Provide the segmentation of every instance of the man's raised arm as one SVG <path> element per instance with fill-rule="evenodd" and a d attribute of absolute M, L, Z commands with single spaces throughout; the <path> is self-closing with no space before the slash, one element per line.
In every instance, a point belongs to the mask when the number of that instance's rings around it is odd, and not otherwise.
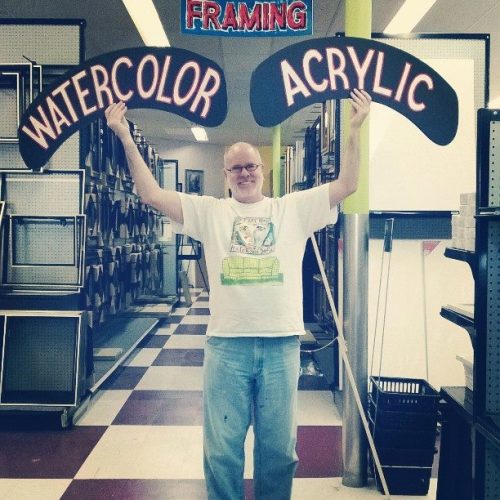
<path fill-rule="evenodd" d="M 126 105 L 122 102 L 112 104 L 106 109 L 105 114 L 108 125 L 122 142 L 130 171 L 138 193 L 144 203 L 151 206 L 169 217 L 174 221 L 183 224 L 183 219 L 182 207 L 179 194 L 175 191 L 162 189 L 158 184 L 156 180 L 145 163 L 130 133 L 129 127 L 125 115 L 127 110 Z"/>
<path fill-rule="evenodd" d="M 360 130 L 361 126 L 368 114 L 370 109 L 371 98 L 367 92 L 363 90 L 354 89 L 351 93 L 351 104 L 350 127 L 349 135 L 342 160 L 338 178 L 330 183 L 330 207 L 332 208 L 348 196 L 357 190 L 360 164 L 360 153 L 359 149 L 360 141 Z"/>

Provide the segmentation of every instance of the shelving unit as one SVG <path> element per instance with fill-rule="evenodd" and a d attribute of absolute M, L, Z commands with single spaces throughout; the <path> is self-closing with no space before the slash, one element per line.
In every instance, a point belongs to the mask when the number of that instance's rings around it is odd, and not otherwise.
<path fill-rule="evenodd" d="M 441 438 L 441 446 L 439 468 L 439 475 L 436 499 L 468 500 L 472 499 L 473 481 L 473 463 L 472 459 L 473 449 L 473 423 L 472 392 L 465 387 L 447 387 L 441 389 L 441 395 L 445 403 L 441 411 L 441 421 L 442 425 Z"/>
<path fill-rule="evenodd" d="M 481 109 L 478 113 L 477 154 L 476 231 L 475 253 L 456 249 L 449 249 L 444 253 L 447 257 L 467 262 L 470 266 L 475 280 L 475 303 L 473 316 L 467 311 L 460 311 L 459 307 L 450 306 L 442 308 L 441 315 L 464 328 L 471 334 L 474 350 L 474 390 L 472 394 L 464 388 L 442 388 L 442 397 L 447 403 L 443 425 L 443 436 L 449 436 L 442 443 L 443 450 L 441 456 L 437 495 L 437 500 L 455 499 L 496 500 L 500 489 L 500 157 L 497 152 L 500 141 L 500 110 Z M 450 476 L 450 467 L 447 455 L 455 462 L 454 475 Z M 470 480 L 463 484 L 463 477 L 470 473 Z"/>
<path fill-rule="evenodd" d="M 475 386 L 473 411 L 475 419 L 475 500 L 495 500 L 500 490 L 500 158 L 498 151 L 500 140 L 500 110 L 481 109 L 478 113 L 478 149 L 476 239 L 476 250 L 478 270 L 475 286 L 476 300 L 476 320 L 477 340 L 474 353 L 474 374 Z"/>
<path fill-rule="evenodd" d="M 445 250 L 444 256 L 452 259 L 462 261 L 468 263 L 471 268 L 472 273 L 475 280 L 477 270 L 477 264 L 475 252 L 470 251 L 456 248 L 452 248 L 448 247 Z"/>
<path fill-rule="evenodd" d="M 448 305 L 441 308 L 440 315 L 444 318 L 461 327 L 465 329 L 469 335 L 473 347 L 474 347 L 476 338 L 476 331 L 473 313 L 459 306 Z"/>
<path fill-rule="evenodd" d="M 68 138 L 55 153 L 41 172 L 32 172 L 19 155 L 17 133 L 20 117 L 36 96 L 67 71 L 84 60 L 85 20 L 27 20 L 1 19 L 0 39 L 4 48 L 0 71 L 0 101 L 4 112 L 0 117 L 0 328 L 0 420 L 37 413 L 60 415 L 60 426 L 67 427 L 84 411 L 90 396 L 163 317 L 167 317 L 177 297 L 177 241 L 164 241 L 162 215 L 143 203 L 135 192 L 122 145 L 107 126 L 104 118 L 97 119 L 81 131 Z M 172 170 L 167 186 L 175 190 L 177 182 L 177 164 L 169 169 L 133 123 L 129 125 L 139 151 L 155 178 Z M 143 302 L 154 296 L 158 299 L 152 308 Z M 61 387 L 73 397 L 60 399 Z M 167 288 L 164 273 L 174 283 Z"/>

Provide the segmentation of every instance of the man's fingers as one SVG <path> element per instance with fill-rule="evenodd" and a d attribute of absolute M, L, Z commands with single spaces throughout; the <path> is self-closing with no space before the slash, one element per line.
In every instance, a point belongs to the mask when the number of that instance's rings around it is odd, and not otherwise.
<path fill-rule="evenodd" d="M 124 116 L 127 110 L 127 108 L 124 102 L 120 101 L 121 102 L 110 104 L 105 111 L 105 116 L 108 122 L 116 119 L 116 121 L 120 122 Z"/>
<path fill-rule="evenodd" d="M 350 94 L 353 101 L 354 101 L 361 105 L 369 105 L 371 102 L 371 98 L 369 94 L 366 91 L 357 89 L 353 89 Z"/>

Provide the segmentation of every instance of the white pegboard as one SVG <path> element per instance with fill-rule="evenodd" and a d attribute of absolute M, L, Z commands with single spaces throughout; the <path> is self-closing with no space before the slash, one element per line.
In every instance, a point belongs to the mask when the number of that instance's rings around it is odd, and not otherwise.
<path fill-rule="evenodd" d="M 75 133 L 63 143 L 59 149 L 55 153 L 44 168 L 51 170 L 75 170 L 80 168 L 80 133 Z"/>
<path fill-rule="evenodd" d="M 16 89 L 1 88 L 0 93 L 0 138 L 13 138 L 17 137 L 18 118 L 17 97 Z"/>
<path fill-rule="evenodd" d="M 7 204 L 7 213 L 12 214 L 48 216 L 52 215 L 67 216 L 74 216 L 83 212 L 83 171 L 73 172 L 50 172 L 42 174 L 5 174 L 5 200 Z"/>
<path fill-rule="evenodd" d="M 18 266 L 22 265 L 29 266 L 39 265 L 52 266 L 56 265 L 61 266 L 70 266 L 75 265 L 76 258 L 75 253 L 75 228 L 74 224 L 64 224 L 59 221 L 53 221 L 42 219 L 23 219 L 22 223 L 16 222 L 14 218 L 13 222 L 11 246 L 13 250 L 12 260 L 13 264 Z"/>
<path fill-rule="evenodd" d="M 500 121 L 490 121 L 490 139 L 489 162 L 489 181 L 488 204 L 489 207 L 500 207 Z"/>
<path fill-rule="evenodd" d="M 25 61 L 24 56 L 40 65 L 79 65 L 81 56 L 81 26 L 77 24 L 48 24 L 0 24 L 0 64 L 17 64 Z M 67 140 L 54 155 L 45 168 L 50 169 L 78 169 L 80 165 L 80 134 L 77 133 Z M 11 134 L 17 135 L 17 123 L 12 96 L 9 92 L 2 96 L 3 90 L 0 94 L 0 132 L 6 131 Z M 0 171 L 19 171 L 28 170 L 19 153 L 17 145 L 7 144 L 0 144 Z M 4 103 L 6 107 L 4 112 Z"/>
<path fill-rule="evenodd" d="M 47 227 L 41 229 L 42 233 L 37 241 L 30 239 L 29 244 L 31 253 L 28 258 L 41 262 L 43 256 L 47 257 L 48 262 L 44 265 L 40 264 L 33 266 L 12 266 L 12 259 L 13 246 L 9 244 L 5 276 L 2 277 L 2 285 L 22 288 L 39 289 L 47 289 L 51 288 L 62 289 L 82 286 L 82 273 L 81 250 L 84 243 L 84 222 L 82 218 L 78 218 L 78 223 L 68 223 L 72 233 L 59 234 L 60 227 L 54 224 L 51 230 Z M 56 241 L 58 245 L 58 252 L 66 252 L 72 254 L 70 258 L 74 261 L 74 265 L 54 263 L 54 257 L 47 254 L 46 246 L 53 251 Z"/>
<path fill-rule="evenodd" d="M 477 109 L 485 107 L 485 88 L 487 84 L 487 40 L 483 38 L 450 37 L 448 38 L 414 38 L 400 39 L 393 37 L 374 38 L 374 40 L 395 47 L 411 54 L 432 66 L 432 61 L 452 67 L 455 59 L 458 68 L 465 66 L 469 69 L 464 80 L 474 88 L 467 91 L 467 99 L 462 103 L 466 109 L 465 118 L 459 120 L 458 139 L 447 146 L 451 154 L 458 158 L 468 158 L 457 174 L 445 175 L 446 170 L 441 168 L 433 169 L 433 182 L 425 184 L 423 179 L 418 192 L 408 187 L 407 179 L 399 181 L 402 189 L 396 190 L 389 196 L 382 196 L 384 182 L 376 182 L 384 177 L 384 157 L 380 156 L 382 147 L 375 149 L 371 145 L 370 172 L 373 177 L 370 186 L 370 210 L 455 210 L 459 208 L 455 200 L 460 192 L 468 192 L 474 190 L 475 180 L 475 165 L 476 145 L 475 138 L 470 134 L 471 140 L 462 140 L 464 131 L 473 135 L 477 129 Z M 429 147 L 417 151 L 418 155 L 413 155 L 410 160 L 417 158 L 426 165 L 441 161 L 442 148 L 435 148 L 429 140 Z M 411 174 L 417 169 L 406 170 L 408 163 L 408 156 L 402 148 L 396 152 L 389 148 L 391 161 L 402 166 L 398 171 Z M 346 135 L 346 128 L 341 126 L 338 143 L 340 149 L 339 160 L 343 155 Z M 374 119 L 376 115 L 375 108 L 371 118 L 371 128 L 378 131 L 382 130 Z M 341 113 L 344 118 L 347 108 L 347 100 L 341 102 Z M 455 71 L 453 76 L 459 81 L 463 80 L 462 74 Z M 389 144 L 393 134 L 387 133 L 386 138 Z M 425 190 L 424 185 L 430 186 L 437 191 Z M 437 185 L 443 189 L 438 191 Z"/>
<path fill-rule="evenodd" d="M 421 38 L 411 39 L 384 38 L 376 40 L 388 44 L 405 51 L 422 60 L 437 59 L 469 59 L 474 61 L 474 100 L 475 108 L 478 109 L 485 106 L 486 63 L 485 58 L 485 41 L 481 39 L 470 39 L 457 37 L 456 39 L 446 38 Z"/>
<path fill-rule="evenodd" d="M 44 170 L 78 170 L 80 167 L 80 133 L 75 133 L 63 143 L 44 167 Z M 30 171 L 20 155 L 19 149 L 19 145 L 17 144 L 0 144 L 0 171 L 8 172 L 15 171 Z"/>
<path fill-rule="evenodd" d="M 489 220 L 488 225 L 488 258 L 487 267 L 488 271 L 487 284 L 487 326 L 486 349 L 486 375 L 485 408 L 486 412 L 496 414 L 500 413 L 500 220 Z"/>
<path fill-rule="evenodd" d="M 0 24 L 0 62 L 5 63 L 17 63 L 23 60 L 23 55 L 29 59 L 43 65 L 51 64 L 64 65 L 75 65 L 80 63 L 80 25 L 32 25 L 16 24 L 10 25 Z"/>
<path fill-rule="evenodd" d="M 20 154 L 19 150 L 19 146 L 16 142 L 15 144 L 0 144 L 0 171 L 4 171 L 8 172 L 13 171 L 28 171 L 28 168 L 24 162 Z"/>

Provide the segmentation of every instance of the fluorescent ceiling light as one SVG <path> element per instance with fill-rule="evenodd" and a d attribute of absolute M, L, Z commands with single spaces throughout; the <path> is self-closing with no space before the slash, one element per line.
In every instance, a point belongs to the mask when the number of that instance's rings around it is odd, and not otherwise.
<path fill-rule="evenodd" d="M 205 128 L 204 128 L 200 126 L 192 126 L 191 129 L 192 132 L 197 141 L 202 142 L 206 142 L 208 141 L 208 137 Z"/>
<path fill-rule="evenodd" d="M 122 0 L 139 33 L 144 41 L 145 45 L 150 46 L 169 47 L 170 43 L 161 22 L 152 0 Z"/>
<path fill-rule="evenodd" d="M 405 2 L 385 29 L 384 34 L 395 34 L 410 33 L 434 4 L 437 0 L 407 0 Z"/>

